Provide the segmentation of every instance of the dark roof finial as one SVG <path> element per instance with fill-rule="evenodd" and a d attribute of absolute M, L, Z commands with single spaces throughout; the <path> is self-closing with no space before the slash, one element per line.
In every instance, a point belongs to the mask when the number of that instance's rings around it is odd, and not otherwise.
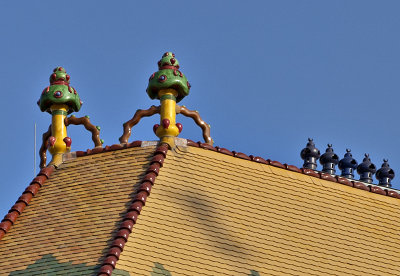
<path fill-rule="evenodd" d="M 391 181 L 395 176 L 394 170 L 390 168 L 388 161 L 388 159 L 383 159 L 384 162 L 381 167 L 376 173 L 376 178 L 379 182 L 379 185 L 382 186 L 389 188 L 391 187 Z"/>
<path fill-rule="evenodd" d="M 340 160 L 338 166 L 341 171 L 341 176 L 352 179 L 354 178 L 354 174 L 353 172 L 357 167 L 358 163 L 352 156 L 351 151 L 350 149 L 346 149 L 346 152 L 343 159 Z"/>
<path fill-rule="evenodd" d="M 328 148 L 327 148 L 325 153 L 320 157 L 320 162 L 323 167 L 322 171 L 325 173 L 334 174 L 336 173 L 335 166 L 339 163 L 339 159 L 338 155 L 334 153 L 334 151 L 332 147 L 332 144 L 327 144 Z"/>
<path fill-rule="evenodd" d="M 374 175 L 376 171 L 376 167 L 371 161 L 369 154 L 365 154 L 365 156 L 362 163 L 357 167 L 357 172 L 360 176 L 360 180 L 368 183 L 372 183 L 373 181 L 373 177 L 372 179 L 373 173 Z"/>
<path fill-rule="evenodd" d="M 320 151 L 316 148 L 312 138 L 308 138 L 308 142 L 305 148 L 301 151 L 300 155 L 301 157 L 304 161 L 303 168 L 311 169 L 314 170 L 317 168 L 317 161 L 320 156 Z"/>

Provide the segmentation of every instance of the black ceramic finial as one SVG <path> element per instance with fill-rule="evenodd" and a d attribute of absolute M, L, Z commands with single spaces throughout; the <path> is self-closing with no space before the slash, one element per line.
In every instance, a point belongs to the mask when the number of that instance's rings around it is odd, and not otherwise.
<path fill-rule="evenodd" d="M 316 170 L 317 166 L 317 161 L 320 156 L 320 152 L 315 146 L 313 139 L 309 138 L 308 137 L 308 142 L 305 148 L 301 151 L 300 155 L 301 157 L 304 161 L 303 168 L 312 169 L 312 170 Z"/>
<path fill-rule="evenodd" d="M 350 149 L 346 149 L 346 153 L 344 156 L 344 158 L 339 161 L 339 165 L 338 166 L 341 171 L 341 176 L 352 179 L 354 178 L 354 171 L 357 167 L 358 163 L 352 156 L 351 151 Z"/>
<path fill-rule="evenodd" d="M 383 159 L 384 162 L 381 167 L 376 173 L 376 178 L 379 182 L 379 185 L 382 186 L 389 188 L 391 187 L 391 180 L 394 178 L 395 174 L 393 170 L 390 167 L 387 159 Z"/>
<path fill-rule="evenodd" d="M 322 172 L 327 173 L 334 175 L 336 173 L 335 166 L 339 163 L 339 159 L 338 155 L 334 153 L 334 151 L 332 147 L 332 144 L 327 144 L 328 148 L 327 148 L 325 153 L 320 157 L 320 163 L 323 167 Z"/>
<path fill-rule="evenodd" d="M 376 170 L 376 166 L 372 163 L 369 157 L 369 154 L 365 154 L 365 156 L 362 163 L 357 167 L 357 172 L 360 176 L 360 180 L 368 183 L 372 183 L 373 181 L 372 175 L 375 174 Z"/>

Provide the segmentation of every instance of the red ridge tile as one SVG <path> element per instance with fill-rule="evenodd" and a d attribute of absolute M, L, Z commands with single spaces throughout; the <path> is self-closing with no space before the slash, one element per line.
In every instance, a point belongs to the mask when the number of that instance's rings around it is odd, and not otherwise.
<path fill-rule="evenodd" d="M 234 154 L 230 151 L 225 148 L 215 147 L 216 148 L 218 152 L 228 155 L 233 156 Z"/>
<path fill-rule="evenodd" d="M 148 175 L 147 173 L 141 182 L 143 183 L 148 182 L 150 182 L 151 184 L 155 184 L 154 183 L 156 176 L 154 173 L 148 173 Z"/>
<path fill-rule="evenodd" d="M 127 229 L 121 229 L 117 232 L 116 237 L 125 239 L 127 241 L 129 236 L 131 232 Z"/>
<path fill-rule="evenodd" d="M 150 166 L 146 171 L 146 173 L 153 173 L 157 176 L 158 176 L 160 167 L 159 163 L 155 163 L 151 165 Z"/>
<path fill-rule="evenodd" d="M 12 224 L 13 225 L 16 220 L 17 219 L 19 215 L 18 212 L 14 211 L 12 211 L 7 214 L 6 215 L 3 219 L 2 222 L 5 221 L 10 221 Z"/>
<path fill-rule="evenodd" d="M 48 177 L 44 175 L 40 175 L 40 176 L 35 177 L 30 184 L 38 183 L 40 186 L 40 188 L 43 184 L 48 178 Z"/>
<path fill-rule="evenodd" d="M 360 182 L 354 181 L 353 182 L 353 187 L 363 190 L 367 191 L 371 191 L 370 190 L 369 186 L 366 185 Z"/>
<path fill-rule="evenodd" d="M 108 253 L 107 256 L 115 256 L 118 260 L 121 252 L 118 248 L 113 247 L 115 248 L 111 248 Z"/>
<path fill-rule="evenodd" d="M 139 215 L 141 211 L 143 206 L 144 206 L 142 202 L 141 201 L 137 201 L 133 203 L 128 210 L 128 212 L 130 211 L 134 211 L 138 212 Z"/>
<path fill-rule="evenodd" d="M 90 154 L 97 154 L 103 152 L 105 149 L 101 147 L 96 147 L 92 149 L 91 148 Z M 89 155 L 89 152 L 88 153 Z"/>
<path fill-rule="evenodd" d="M 286 169 L 286 168 L 283 164 L 278 161 L 270 161 L 270 165 L 281 168 Z"/>
<path fill-rule="evenodd" d="M 345 185 L 353 187 L 353 182 L 348 179 L 344 177 L 336 176 L 337 182 Z"/>
<path fill-rule="evenodd" d="M 15 204 L 11 207 L 10 211 L 15 211 L 19 213 L 20 214 L 21 214 L 27 205 L 26 204 L 22 202 L 19 202 Z"/>
<path fill-rule="evenodd" d="M 144 206 L 148 196 L 147 192 L 142 191 L 140 192 L 137 194 L 136 193 L 135 200 L 136 201 L 141 201 L 143 204 Z"/>
<path fill-rule="evenodd" d="M 111 276 L 111 275 L 113 268 L 112 266 L 108 264 L 104 264 L 104 266 L 102 266 L 98 274 L 100 276 Z"/>
<path fill-rule="evenodd" d="M 396 198 L 399 198 L 400 200 L 400 194 L 397 192 L 392 190 L 388 190 L 387 195 L 388 193 L 388 196 Z"/>
<path fill-rule="evenodd" d="M 7 220 L 0 223 L 0 229 L 2 229 L 6 234 L 9 231 L 12 225 L 12 222 L 11 222 Z"/>
<path fill-rule="evenodd" d="M 112 247 L 116 247 L 121 249 L 121 252 L 126 242 L 124 239 L 120 238 L 116 238 L 116 240 L 115 238 L 111 246 Z"/>
<path fill-rule="evenodd" d="M 165 158 L 167 154 L 168 150 L 168 145 L 166 144 L 162 144 L 161 146 L 157 147 L 156 152 L 155 150 L 155 154 L 162 154 L 164 157 Z"/>
<path fill-rule="evenodd" d="M 54 166 L 48 166 L 48 167 L 41 169 L 39 173 L 38 172 L 38 176 L 42 176 L 40 175 L 46 176 L 46 177 L 48 180 L 53 172 L 54 172 L 55 168 Z"/>
<path fill-rule="evenodd" d="M 76 151 L 76 156 L 79 157 L 85 156 L 88 154 L 86 152 L 82 151 Z"/>
<path fill-rule="evenodd" d="M 320 173 L 320 178 L 328 181 L 337 182 L 337 181 L 336 177 L 333 176 L 329 174 L 325 173 L 320 172 L 322 173 Z"/>
<path fill-rule="evenodd" d="M 255 162 L 266 164 L 269 165 L 270 163 L 269 161 L 264 159 L 264 158 L 257 156 L 255 158 L 254 156 L 252 161 L 256 161 Z"/>
<path fill-rule="evenodd" d="M 143 191 L 147 192 L 147 193 L 149 196 L 152 188 L 152 183 L 150 182 L 145 182 L 140 186 L 139 191 Z"/>
<path fill-rule="evenodd" d="M 132 221 L 130 220 L 126 220 L 124 221 L 123 221 L 120 227 L 120 229 L 126 229 L 130 232 L 132 232 L 133 226 L 134 225 Z"/>
<path fill-rule="evenodd" d="M 110 150 L 112 150 L 112 151 L 124 149 L 126 146 L 126 144 L 123 145 L 119 144 L 112 144 L 114 145 L 110 146 Z"/>
<path fill-rule="evenodd" d="M 320 174 L 319 173 L 315 171 L 310 169 L 303 168 L 300 170 L 302 170 L 304 174 L 312 176 L 319 178 L 320 178 Z"/>
<path fill-rule="evenodd" d="M 286 168 L 287 169 L 291 171 L 302 173 L 301 168 L 300 170 L 297 166 L 291 165 L 289 165 L 285 163 L 284 165 Z"/>
<path fill-rule="evenodd" d="M 28 192 L 32 194 L 34 197 L 35 195 L 38 191 L 40 188 L 42 186 L 37 183 L 34 183 L 30 185 L 25 189 L 26 190 L 22 193 L 28 193 Z"/>
<path fill-rule="evenodd" d="M 164 160 L 165 156 L 164 158 L 163 154 L 158 154 L 154 156 L 151 161 L 150 164 L 157 163 L 161 166 L 159 167 L 162 167 Z"/>
<path fill-rule="evenodd" d="M 24 193 L 26 194 L 22 194 L 18 199 L 17 202 L 23 202 L 27 205 L 29 205 L 30 200 L 32 199 L 33 195 L 29 193 Z"/>
<path fill-rule="evenodd" d="M 383 195 L 387 195 L 387 191 L 381 188 L 382 187 L 374 186 L 370 185 L 370 190 L 371 192 Z"/>
<path fill-rule="evenodd" d="M 128 144 L 127 143 L 127 148 L 138 147 L 140 147 L 142 145 L 142 141 L 137 140 L 132 142 Z"/>
<path fill-rule="evenodd" d="M 117 258 L 114 256 L 110 256 L 106 257 L 106 258 L 103 263 L 106 265 L 108 265 L 112 266 L 113 269 L 115 269 L 116 261 L 117 263 Z"/>
<path fill-rule="evenodd" d="M 216 148 L 208 144 L 199 142 L 198 143 L 201 149 L 202 148 L 203 148 L 214 151 L 217 151 Z"/>
<path fill-rule="evenodd" d="M 251 160 L 251 158 L 247 155 L 243 153 L 239 152 L 232 151 L 233 155 L 233 156 L 243 159 L 247 160 Z"/>
<path fill-rule="evenodd" d="M 199 147 L 199 144 L 189 139 L 187 139 L 187 146 L 190 146 Z"/>

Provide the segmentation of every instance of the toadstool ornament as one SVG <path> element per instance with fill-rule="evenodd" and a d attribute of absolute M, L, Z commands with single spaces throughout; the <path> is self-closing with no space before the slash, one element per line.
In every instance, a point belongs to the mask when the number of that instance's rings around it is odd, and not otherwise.
<path fill-rule="evenodd" d="M 48 149 L 53 156 L 51 164 L 60 164 L 62 161 L 62 154 L 70 151 L 71 142 L 72 142 L 71 138 L 67 137 L 67 129 L 64 121 L 67 115 L 75 111 L 79 111 L 81 107 L 81 102 L 76 90 L 70 86 L 70 76 L 68 75 L 63 67 L 56 67 L 50 77 L 50 85 L 44 89 L 38 102 L 41 111 L 52 114 L 51 135 L 49 138 L 49 147 Z"/>
<path fill-rule="evenodd" d="M 175 97 L 175 102 L 180 102 L 183 98 L 189 94 L 190 87 L 191 87 L 187 79 L 183 73 L 179 69 L 179 63 L 175 56 L 172 52 L 166 52 L 162 57 L 158 64 L 159 71 L 152 74 L 149 79 L 149 83 L 147 89 L 147 93 L 151 99 L 158 99 L 162 100 L 162 96 L 166 94 L 165 92 L 160 94 L 160 91 L 170 89 L 175 91 L 170 93 Z"/>
<path fill-rule="evenodd" d="M 43 167 L 46 165 L 46 150 L 48 149 L 53 157 L 49 165 L 53 165 L 57 166 L 62 163 L 62 155 L 70 151 L 71 147 L 72 139 L 67 136 L 67 126 L 70 124 L 81 124 L 85 125 L 85 128 L 92 132 L 92 139 L 96 147 L 101 147 L 101 141 L 99 138 L 99 130 L 91 124 L 88 118 L 77 118 L 73 117 L 67 118 L 68 114 L 79 111 L 82 105 L 82 103 L 76 90 L 70 86 L 70 76 L 68 75 L 63 67 L 56 67 L 50 77 L 50 85 L 44 89 L 38 102 L 41 111 L 50 113 L 52 116 L 52 123 L 48 130 L 43 136 L 43 142 L 40 150 L 41 162 L 40 166 Z"/>
<path fill-rule="evenodd" d="M 176 114 L 181 114 L 185 116 L 190 117 L 195 121 L 197 125 L 201 127 L 203 131 L 203 137 L 206 143 L 212 145 L 213 141 L 210 136 L 210 127 L 201 118 L 197 112 L 186 109 L 186 107 L 177 105 L 184 97 L 188 95 L 191 87 L 185 75 L 181 72 L 179 63 L 175 56 L 172 52 L 165 52 L 158 64 L 158 71 L 154 73 L 150 76 L 148 85 L 146 92 L 151 99 L 157 99 L 161 101 L 161 106 L 153 106 L 146 110 L 137 110 L 132 119 L 123 124 L 124 132 L 119 141 L 124 144 L 128 142 L 128 139 L 131 134 L 131 128 L 139 122 L 142 117 L 149 116 L 160 113 L 160 123 L 153 126 L 153 130 L 160 139 L 162 143 L 167 143 L 171 148 L 175 147 L 175 139 L 182 130 L 182 125 L 176 122 Z"/>

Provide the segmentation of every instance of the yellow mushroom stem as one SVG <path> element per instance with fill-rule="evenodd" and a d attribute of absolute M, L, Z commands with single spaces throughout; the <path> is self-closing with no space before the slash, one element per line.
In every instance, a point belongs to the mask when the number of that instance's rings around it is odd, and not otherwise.
<path fill-rule="evenodd" d="M 156 129 L 156 134 L 160 139 L 162 143 L 167 143 L 171 148 L 175 147 L 175 139 L 179 134 L 179 130 L 176 124 L 176 98 L 178 94 L 177 90 L 171 89 L 163 89 L 158 92 L 158 96 L 161 102 L 160 119 L 160 126 Z M 165 124 L 168 122 L 170 124 Z"/>
<path fill-rule="evenodd" d="M 70 151 L 70 147 L 67 147 L 65 141 L 64 143 L 64 138 L 67 137 L 67 129 L 64 121 L 67 115 L 68 106 L 61 104 L 53 104 L 50 108 L 52 115 L 51 135 L 55 138 L 55 142 L 53 146 L 49 145 L 49 151 L 52 155 L 52 160 L 49 165 L 59 166 L 62 162 L 62 155 L 65 153 Z"/>

